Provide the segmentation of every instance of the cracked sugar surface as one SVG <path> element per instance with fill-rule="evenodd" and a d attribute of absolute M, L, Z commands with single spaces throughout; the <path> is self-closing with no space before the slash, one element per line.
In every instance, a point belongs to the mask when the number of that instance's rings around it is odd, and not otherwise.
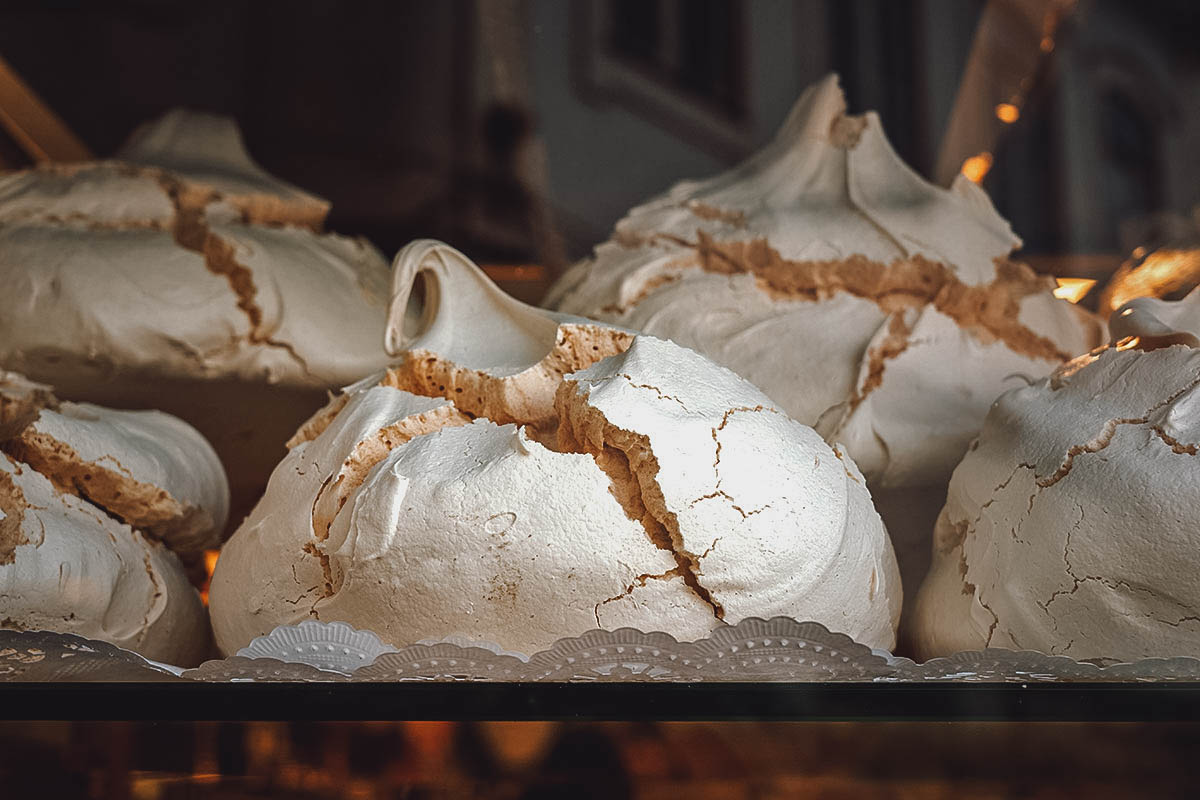
<path fill-rule="evenodd" d="M 895 564 L 862 482 L 811 430 L 785 419 L 750 385 L 686 350 L 648 338 L 611 337 L 598 352 L 580 344 L 601 333 L 564 326 L 554 351 L 518 376 L 497 377 L 456 367 L 427 354 L 409 354 L 410 364 L 363 383 L 316 415 L 273 476 L 266 497 L 227 546 L 212 583 L 211 608 L 219 645 L 228 653 L 261 633 L 308 615 L 357 622 L 398 643 L 458 632 L 499 641 L 510 649 L 534 649 L 595 625 L 670 629 L 679 636 L 699 636 L 716 626 L 727 602 L 708 586 L 709 565 L 742 616 L 810 611 L 831 626 L 883 646 L 891 645 L 900 602 Z M 779 461 L 779 439 L 800 435 L 821 454 L 805 460 L 810 474 L 822 468 L 834 485 L 824 495 L 811 491 L 782 503 L 773 502 L 774 483 L 740 485 L 719 472 L 725 458 Z M 807 569 L 810 605 L 793 609 L 772 582 L 781 579 L 778 555 L 820 555 L 826 563 Z M 655 431 L 694 444 L 704 457 L 695 462 L 668 454 L 671 474 L 655 467 L 662 455 Z M 596 410 L 608 391 L 636 393 L 622 406 L 639 417 L 618 428 Z M 723 513 L 761 522 L 757 528 L 736 529 L 733 540 L 760 538 L 755 547 L 735 546 L 712 526 L 724 525 Z M 830 505 L 829 522 L 852 530 L 810 531 L 812 501 Z M 532 414 L 523 428 L 485 418 L 462 424 L 479 410 L 498 415 Z M 795 427 L 743 429 L 740 420 L 761 416 Z M 411 438 L 379 436 L 407 419 Z M 804 550 L 809 537 L 829 540 Z M 291 561 L 278 559 L 279 552 L 298 552 Z M 414 391 L 450 398 L 417 397 Z"/>
<path fill-rule="evenodd" d="M 31 423 L 35 420 L 44 408 L 57 408 L 58 402 L 49 386 L 32 381 L 19 374 L 0 370 L 0 443 L 18 435 Z"/>
<path fill-rule="evenodd" d="M 20 436 L 0 446 L 48 477 L 58 489 L 82 496 L 136 528 L 167 543 L 178 552 L 193 556 L 218 542 L 229 511 L 229 491 L 221 465 L 213 449 L 194 429 L 176 418 L 154 411 L 118 411 L 87 404 L 62 403 L 53 409 L 45 409 Z"/>
<path fill-rule="evenodd" d="M 933 572 L 946 571 L 949 558 L 962 558 L 974 603 L 963 605 L 952 598 L 952 581 L 931 579 L 922 591 L 919 623 L 927 629 L 926 657 L 980 646 L 992 626 L 992 645 L 1030 648 L 1082 658 L 1134 658 L 1200 653 L 1200 594 L 1195 587 L 1195 510 L 1200 504 L 1200 466 L 1191 447 L 1200 437 L 1200 352 L 1178 345 L 1149 352 L 1107 350 L 1049 380 L 1002 396 L 984 428 L 978 444 L 955 473 L 944 515 L 967 528 L 959 553 L 938 551 Z M 938 603 L 960 608 L 942 615 L 940 635 L 932 622 Z"/>
<path fill-rule="evenodd" d="M 786 413 L 844 443 L 876 486 L 928 486 L 945 482 L 986 412 L 1013 372 L 1041 378 L 1063 359 L 1100 344 L 1102 325 L 1052 296 L 1049 283 L 1007 257 L 1020 243 L 980 189 L 963 179 L 947 191 L 924 182 L 890 149 L 876 115 L 849 117 L 836 79 L 827 78 L 805 92 L 773 142 L 734 170 L 704 181 L 686 181 L 635 209 L 617 224 L 612 239 L 596 248 L 593 259 L 574 268 L 552 295 L 558 309 L 601 318 L 693 347 L 760 386 Z M 900 330 L 933 318 L 949 322 L 933 331 Z M 925 411 L 945 405 L 949 434 Z M 966 364 L 955 357 L 983 352 L 990 358 Z"/>
<path fill-rule="evenodd" d="M 4 315 L 12 320 L 4 340 L 10 352 L 0 354 L 3 363 L 42 377 L 53 377 L 53 362 L 39 363 L 40 354 L 100 353 L 121 368 L 152 366 L 171 375 L 236 376 L 302 385 L 337 385 L 378 368 L 387 362 L 379 341 L 385 317 L 387 264 L 368 244 L 331 235 L 319 236 L 306 229 L 249 224 L 276 220 L 256 217 L 236 199 L 157 168 L 103 162 L 73 168 L 33 170 L 0 180 L 0 277 L 25 288 L 34 302 Z M 246 200 L 261 211 L 262 198 Z M 33 324 L 53 318 L 58 325 Z M 323 286 L 319 294 L 305 287 Z"/>
<path fill-rule="evenodd" d="M 601 601 L 621 594 L 641 574 L 666 574 L 677 562 L 650 540 L 640 524 L 630 519 L 610 491 L 610 483 L 590 455 L 553 452 L 522 436 L 514 426 L 477 421 L 465 427 L 449 429 L 416 440 L 392 453 L 356 496 L 357 536 L 352 545 L 360 562 L 351 581 L 323 607 L 333 612 L 374 595 L 372 578 L 384 573 L 392 578 L 386 601 L 395 613 L 425 627 L 409 634 L 444 636 L 448 625 L 469 627 L 464 632 L 482 638 L 498 638 L 506 646 L 542 646 L 565 634 L 592 628 Z M 693 635 L 716 626 L 711 607 L 685 598 L 689 591 L 680 580 L 649 589 L 650 593 L 668 592 L 681 615 L 664 619 L 665 606 L 648 606 L 646 593 L 630 592 L 628 602 L 607 605 L 604 616 L 610 623 L 640 627 L 669 627 Z M 419 570 L 397 570 L 371 555 L 402 550 L 405 564 L 420 565 Z M 455 586 L 455 592 L 429 593 L 423 586 Z M 382 517 L 384 524 L 362 524 Z"/>
<path fill-rule="evenodd" d="M 591 423 L 592 441 L 633 441 L 631 465 L 642 486 L 641 498 L 648 511 L 671 532 L 672 545 L 729 621 L 770 611 L 800 618 L 830 619 L 839 630 L 855 629 L 854 635 L 891 644 L 893 624 L 899 613 L 899 582 L 889 544 L 856 467 L 853 473 L 813 431 L 778 412 L 764 395 L 722 368 L 698 390 L 701 356 L 649 337 L 639 337 L 624 355 L 573 375 L 559 395 L 574 393 L 577 412 L 560 406 L 560 412 Z M 890 607 L 873 604 L 869 574 L 883 575 Z M 653 384 L 646 386 L 628 380 L 627 375 L 654 374 Z M 647 402 L 647 397 L 684 397 L 687 403 Z"/>

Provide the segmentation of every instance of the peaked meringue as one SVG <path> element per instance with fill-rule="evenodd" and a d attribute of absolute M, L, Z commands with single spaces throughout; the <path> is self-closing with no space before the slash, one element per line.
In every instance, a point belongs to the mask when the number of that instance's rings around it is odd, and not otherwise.
<path fill-rule="evenodd" d="M 504 295 L 460 253 L 438 242 L 415 242 L 399 254 L 388 342 L 400 361 L 387 371 L 348 388 L 298 431 L 259 504 L 222 550 L 211 584 L 210 609 L 218 646 L 228 654 L 276 626 L 314 617 L 369 628 L 396 645 L 456 634 L 495 641 L 505 648 L 529 653 L 592 628 L 639 627 L 690 639 L 747 616 L 813 618 L 875 646 L 892 646 L 901 602 L 899 579 L 890 543 L 855 464 L 808 427 L 790 419 L 750 384 L 692 351 L 652 337 L 530 308 Z M 425 310 L 409 313 L 412 284 L 425 282 Z"/>
<path fill-rule="evenodd" d="M 381 346 L 387 301 L 387 264 L 367 242 L 319 233 L 329 204 L 268 175 L 251 160 L 231 119 L 174 111 L 136 134 L 116 160 L 43 166 L 0 176 L 0 279 L 7 289 L 0 297 L 0 366 L 54 385 L 61 396 L 115 407 L 164 409 L 193 423 L 212 441 L 233 480 L 236 506 L 246 508 L 256 499 L 290 432 L 325 401 L 326 391 L 369 374 L 388 363 Z"/>
<path fill-rule="evenodd" d="M 1085 312 L 1052 297 L 1053 282 L 1007 257 L 1020 242 L 980 188 L 961 176 L 948 191 L 927 183 L 901 161 L 887 141 L 876 113 L 850 117 L 834 74 L 804 92 L 773 142 L 737 168 L 706 181 L 686 181 L 632 211 L 617 224 L 611 240 L 596 247 L 593 257 L 572 267 L 546 300 L 559 311 L 590 316 L 675 341 L 705 354 L 760 387 L 784 411 L 844 447 L 863 470 L 898 549 L 905 581 L 917 585 L 926 565 L 930 512 L 941 505 L 947 480 L 996 396 L 1025 376 L 1042 377 L 1060 363 L 1103 342 L 1101 326 Z"/>

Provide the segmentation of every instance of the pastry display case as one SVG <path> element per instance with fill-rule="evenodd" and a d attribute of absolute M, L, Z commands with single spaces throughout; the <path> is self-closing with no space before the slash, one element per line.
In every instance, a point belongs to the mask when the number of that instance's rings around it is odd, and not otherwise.
<path fill-rule="evenodd" d="M 722 790 L 665 769 L 689 733 L 720 722 L 792 750 L 857 731 L 868 744 L 902 722 L 945 750 L 934 723 L 955 722 L 984 740 L 1006 725 L 1064 724 L 1066 763 L 1094 742 L 1079 723 L 1163 725 L 1182 754 L 1200 708 L 1200 165 L 1200 25 L 1188 0 L 924 0 L 785 3 L 772 0 L 458 0 L 446 3 L 119 3 L 23 4 L 0 9 L 0 676 L 7 738 L 37 720 L 31 754 L 68 760 L 84 795 L 111 797 L 497 795 L 550 795 L 594 768 L 625 780 L 614 797 Z M 793 785 L 790 767 L 742 756 L 739 791 L 884 791 L 857 767 Z M 962 770 L 903 775 L 891 758 L 880 769 L 917 797 L 1006 785 L 961 747 Z M 1173 794 L 1174 777 L 1115 770 L 1112 785 L 1154 784 Z M 157 729 L 180 746 L 165 762 L 145 737 Z M 328 753 L 304 756 L 305 737 L 329 737 Z M 356 773 L 354 758 L 376 759 L 370 780 Z"/>

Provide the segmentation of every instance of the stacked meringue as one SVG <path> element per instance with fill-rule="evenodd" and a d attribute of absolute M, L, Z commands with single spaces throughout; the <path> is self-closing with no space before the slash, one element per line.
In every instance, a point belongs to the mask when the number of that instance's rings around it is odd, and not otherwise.
<path fill-rule="evenodd" d="M 299 430 L 261 501 L 223 549 L 211 585 L 211 614 L 219 648 L 229 654 L 276 626 L 311 618 L 347 621 L 398 645 L 455 634 L 493 641 L 510 650 L 533 652 L 595 627 L 665 630 L 684 640 L 749 616 L 814 619 L 873 646 L 892 646 L 902 598 L 891 546 L 855 463 L 803 424 L 790 419 L 745 380 L 678 345 L 585 320 L 535 310 L 501 294 L 463 255 L 437 242 L 415 242 L 397 257 L 389 345 L 399 359 L 395 367 L 348 388 Z M 424 282 L 426 304 L 420 319 L 407 311 L 416 282 Z"/>
<path fill-rule="evenodd" d="M 357 379 L 387 363 L 381 345 L 385 317 L 387 265 L 376 250 L 363 241 L 319 234 L 329 204 L 268 175 L 249 158 L 231 119 L 175 111 L 137 133 L 114 161 L 40 166 L 0 177 L 0 312 L 0 366 L 52 384 L 63 397 L 128 408 L 160 408 L 185 418 L 212 440 L 234 483 L 235 506 L 247 507 L 257 498 L 292 429 L 324 402 L 327 390 Z"/>
<path fill-rule="evenodd" d="M 207 654 L 211 636 L 198 593 L 188 582 L 181 559 L 190 561 L 218 543 L 228 515 L 229 493 L 217 454 L 195 430 L 177 418 L 155 411 L 117 411 L 85 403 L 59 402 L 49 388 L 4 371 L 0 376 L 0 627 L 24 630 L 55 630 L 107 641 L 156 660 L 194 666 Z"/>
<path fill-rule="evenodd" d="M 573 267 L 547 299 L 553 308 L 626 326 L 691 347 L 757 385 L 783 410 L 844 448 L 862 468 L 896 545 L 905 582 L 915 589 L 928 561 L 928 533 L 951 471 L 977 432 L 992 400 L 1025 377 L 1042 377 L 1064 361 L 1103 342 L 1101 326 L 1086 313 L 1052 296 L 1053 283 L 1007 257 L 1020 242 L 980 188 L 960 176 L 948 192 L 928 184 L 901 161 L 887 142 L 875 113 L 850 117 L 834 75 L 805 91 L 773 142 L 738 168 L 706 181 L 680 183 L 664 195 L 632 210 L 616 227 L 612 240 L 598 246 L 592 259 Z"/>
<path fill-rule="evenodd" d="M 989 646 L 1033 650 L 1075 658 L 1129 661 L 1147 657 L 1200 656 L 1200 548 L 1200 292 L 1176 303 L 1146 298 L 1133 301 L 1113 315 L 1114 344 L 1070 362 L 1051 377 L 1001 396 L 989 414 L 977 442 L 955 471 L 935 532 L 934 564 L 918 598 L 913 623 L 918 656 L 926 658 Z"/>

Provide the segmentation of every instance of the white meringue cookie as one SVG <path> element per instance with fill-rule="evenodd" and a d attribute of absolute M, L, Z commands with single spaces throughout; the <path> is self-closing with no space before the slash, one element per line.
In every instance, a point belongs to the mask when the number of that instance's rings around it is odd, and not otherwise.
<path fill-rule="evenodd" d="M 187 176 L 188 183 L 213 191 L 252 222 L 286 223 L 320 229 L 330 209 L 329 203 L 269 174 L 249 156 L 237 125 L 228 117 L 181 109 L 175 109 L 136 130 L 116 156 L 120 161 L 160 168 L 168 172 Z"/>
<path fill-rule="evenodd" d="M 784 411 L 845 447 L 867 476 L 873 491 L 942 490 L 995 397 L 1025 376 L 1042 377 L 1061 362 L 1102 342 L 1102 326 L 1088 314 L 1052 297 L 1053 282 L 1006 258 L 1020 242 L 980 188 L 961 176 L 947 192 L 924 181 L 891 150 L 876 114 L 850 117 L 834 75 L 806 90 L 773 142 L 737 168 L 706 181 L 686 181 L 632 211 L 617 224 L 611 240 L 598 246 L 592 259 L 571 269 L 547 299 L 554 308 L 611 322 L 690 346 L 759 386 Z M 900 560 L 906 581 L 919 582 L 928 546 L 928 529 L 905 513 L 884 518 L 900 549 L 920 553 Z"/>
<path fill-rule="evenodd" d="M 192 559 L 219 540 L 228 512 L 229 496 L 224 474 L 215 453 L 195 430 L 176 418 L 154 411 L 115 411 L 91 405 L 59 402 L 50 389 L 13 373 L 0 373 L 0 627 L 67 632 L 107 641 L 156 660 L 192 666 L 208 652 L 210 636 L 205 612 L 173 549 Z"/>
<path fill-rule="evenodd" d="M 1134 660 L 1149 657 L 1200 656 L 1200 586 L 1195 582 L 1200 484 L 1200 353 L 1193 331 L 1200 330 L 1199 292 L 1184 301 L 1140 303 L 1113 328 L 1119 344 L 1076 359 L 1048 379 L 1003 395 L 992 408 L 977 442 L 953 474 L 946 503 L 934 533 L 934 564 L 918 596 L 912 621 L 918 655 L 927 658 L 987 646 L 1037 650 L 1078 659 Z M 1191 347 L 1165 329 L 1191 337 Z"/>
<path fill-rule="evenodd" d="M 17 436 L 3 445 L 8 452 L 50 479 L 60 490 L 80 495 L 141 532 L 160 539 L 179 555 L 193 557 L 219 543 L 228 518 L 229 490 L 221 464 L 212 448 L 193 428 L 175 417 L 156 411 L 117 411 L 89 404 L 59 403 L 54 409 L 46 408 Z"/>
<path fill-rule="evenodd" d="M 772 407 L 766 397 L 732 373 L 677 345 L 531 309 L 499 293 L 462 255 L 439 243 L 417 242 L 398 255 L 390 341 L 404 359 L 385 374 L 348 388 L 298 432 L 257 508 L 224 547 L 211 584 L 211 614 L 219 648 L 229 653 L 276 626 L 308 618 L 348 621 L 399 645 L 458 633 L 497 642 L 507 649 L 532 652 L 592 628 L 632 626 L 696 639 L 726 621 L 780 614 L 817 620 L 875 646 L 892 646 L 900 605 L 899 580 L 891 548 L 856 467 L 809 430 Z M 399 319 L 418 272 L 426 275 L 426 296 L 433 305 L 418 331 L 405 333 Z"/>
<path fill-rule="evenodd" d="M 140 132 L 117 160 L 68 165 L 49 165 L 0 176 L 0 280 L 8 290 L 0 297 L 0 366 L 54 385 L 62 397 L 113 406 L 164 409 L 196 425 L 215 446 L 233 480 L 237 507 L 248 508 L 259 493 L 290 432 L 325 400 L 325 392 L 382 368 L 389 361 L 381 346 L 386 314 L 387 264 L 367 242 L 318 233 L 329 204 L 269 176 L 248 158 L 232 120 L 174 112 Z"/>
<path fill-rule="evenodd" d="M 104 514 L 101 510 L 70 494 L 58 493 L 43 476 L 0 452 L 0 627 L 24 630 L 52 630 L 106 641 L 157 661 L 186 666 L 198 664 L 207 651 L 209 636 L 203 607 L 195 589 L 188 582 L 178 559 L 166 548 Z"/>

